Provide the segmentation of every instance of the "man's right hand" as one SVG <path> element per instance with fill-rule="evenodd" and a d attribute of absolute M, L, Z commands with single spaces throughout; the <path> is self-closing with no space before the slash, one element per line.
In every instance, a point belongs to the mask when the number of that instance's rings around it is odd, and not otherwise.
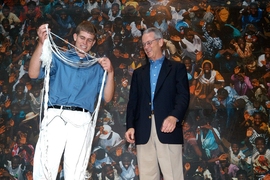
<path fill-rule="evenodd" d="M 135 143 L 135 139 L 134 135 L 135 133 L 135 129 L 134 128 L 130 128 L 126 131 L 125 136 L 125 137 L 127 141 L 128 142 L 132 144 Z"/>
<path fill-rule="evenodd" d="M 43 44 L 44 40 L 46 39 L 48 35 L 47 32 L 47 28 L 48 24 L 42 24 L 39 28 L 38 27 L 37 34 L 39 38 L 39 43 Z"/>

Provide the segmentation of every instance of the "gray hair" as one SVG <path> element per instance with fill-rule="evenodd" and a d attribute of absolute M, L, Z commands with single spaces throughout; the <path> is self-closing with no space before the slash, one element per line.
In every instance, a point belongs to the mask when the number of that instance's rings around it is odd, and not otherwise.
<path fill-rule="evenodd" d="M 155 40 L 156 39 L 161 38 L 159 39 L 163 39 L 163 37 L 162 33 L 158 28 L 154 27 L 151 27 L 143 31 L 143 36 L 145 34 L 152 33 L 153 31 L 154 35 Z"/>

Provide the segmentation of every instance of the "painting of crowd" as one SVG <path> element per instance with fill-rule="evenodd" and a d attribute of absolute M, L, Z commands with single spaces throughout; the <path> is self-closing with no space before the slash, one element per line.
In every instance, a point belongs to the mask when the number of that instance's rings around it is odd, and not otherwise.
<path fill-rule="evenodd" d="M 164 55 L 174 61 L 179 61 L 185 64 L 187 69 L 191 96 L 189 109 L 183 122 L 184 142 L 183 152 L 185 180 L 194 179 L 211 180 L 252 179 L 256 180 L 270 179 L 270 144 L 269 140 L 270 128 L 270 9 L 270 0 L 264 0 L 81 0 L 0 0 L 0 132 L 0 179 L 9 179 L 28 180 L 32 179 L 34 149 L 39 133 L 39 125 L 42 118 L 43 81 L 28 78 L 29 61 L 38 42 L 36 31 L 41 24 L 48 23 L 50 30 L 61 38 L 54 38 L 55 43 L 64 51 L 72 47 L 66 42 L 73 43 L 72 35 L 76 26 L 83 21 L 91 21 L 96 27 L 98 31 L 96 44 L 89 53 L 97 57 L 109 57 L 113 64 L 115 71 L 115 81 L 116 87 L 113 100 L 108 103 L 102 103 L 98 117 L 92 149 L 85 179 L 96 180 L 139 180 L 135 145 L 126 143 L 124 136 L 126 130 L 125 125 L 126 107 L 129 96 L 129 88 L 133 70 L 148 62 L 144 53 L 141 41 L 142 31 L 147 28 L 155 26 L 162 31 L 164 38 Z M 58 180 L 63 180 L 63 162 L 59 166 Z"/>

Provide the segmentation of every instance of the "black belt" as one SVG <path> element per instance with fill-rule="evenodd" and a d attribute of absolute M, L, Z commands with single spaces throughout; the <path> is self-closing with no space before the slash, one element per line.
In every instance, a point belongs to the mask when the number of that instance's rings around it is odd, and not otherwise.
<path fill-rule="evenodd" d="M 83 108 L 72 106 L 65 106 L 53 105 L 55 106 L 50 106 L 47 108 L 51 108 L 60 109 L 67 110 L 76 111 L 89 112 L 88 110 Z"/>

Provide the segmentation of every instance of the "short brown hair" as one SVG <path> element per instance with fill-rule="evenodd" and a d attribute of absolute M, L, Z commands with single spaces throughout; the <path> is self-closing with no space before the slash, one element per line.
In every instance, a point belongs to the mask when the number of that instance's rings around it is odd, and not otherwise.
<path fill-rule="evenodd" d="M 80 23 L 77 27 L 75 31 L 76 34 L 78 34 L 82 31 L 84 31 L 88 33 L 92 34 L 96 37 L 97 30 L 96 28 L 91 22 L 87 21 L 84 21 Z"/>

